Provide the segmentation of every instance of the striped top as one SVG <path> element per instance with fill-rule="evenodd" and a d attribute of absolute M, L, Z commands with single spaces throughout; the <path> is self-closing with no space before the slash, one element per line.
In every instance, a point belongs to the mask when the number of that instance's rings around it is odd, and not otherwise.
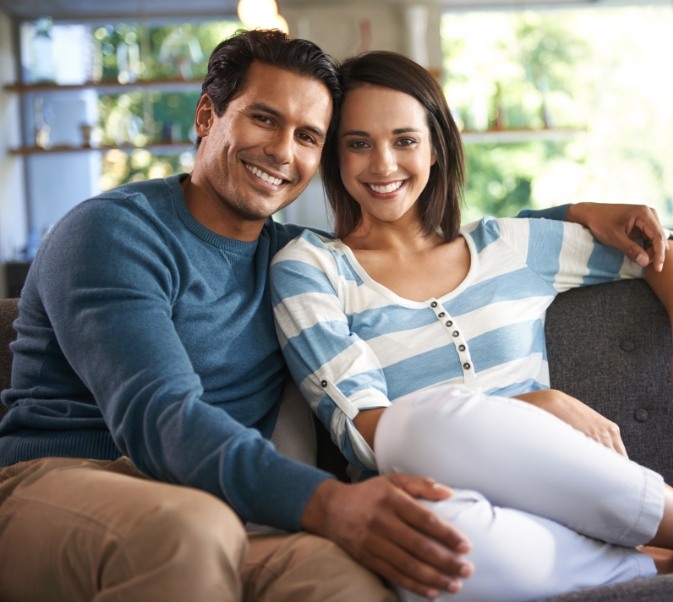
<path fill-rule="evenodd" d="M 643 270 L 620 253 L 597 242 L 583 226 L 549 219 L 487 218 L 461 228 L 472 260 L 467 277 L 456 289 L 441 297 L 419 302 L 405 299 L 370 278 L 347 245 L 307 231 L 276 254 L 270 271 L 276 325 L 284 355 L 295 381 L 350 463 L 360 468 L 375 469 L 374 453 L 351 422 L 359 410 L 387 406 L 398 397 L 432 386 L 458 384 L 492 394 L 511 396 L 550 387 L 544 333 L 544 313 L 557 294 L 572 288 L 643 275 Z"/>

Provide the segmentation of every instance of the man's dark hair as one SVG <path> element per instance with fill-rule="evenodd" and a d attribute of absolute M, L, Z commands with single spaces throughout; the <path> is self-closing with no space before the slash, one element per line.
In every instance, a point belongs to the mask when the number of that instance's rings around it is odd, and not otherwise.
<path fill-rule="evenodd" d="M 251 65 L 256 61 L 280 68 L 322 82 L 328 89 L 332 97 L 334 110 L 338 107 L 341 99 L 341 92 L 336 62 L 314 43 L 303 39 L 293 39 L 280 30 L 241 30 L 220 43 L 210 55 L 207 74 L 202 85 L 201 97 L 206 93 L 211 100 L 215 113 L 219 117 L 224 113 L 229 103 L 244 85 Z M 330 124 L 330 131 L 337 120 L 334 114 Z"/>
<path fill-rule="evenodd" d="M 436 160 L 430 171 L 429 181 L 418 199 L 419 213 L 425 234 L 430 235 L 439 230 L 446 241 L 451 241 L 457 236 L 460 225 L 460 207 L 463 195 L 464 173 L 463 148 L 459 129 L 453 119 L 442 90 L 435 78 L 424 68 L 412 60 L 398 53 L 387 51 L 370 51 L 348 59 L 341 65 L 342 94 L 365 85 L 370 85 L 399 91 L 415 98 L 424 108 Z M 361 218 L 360 206 L 347 191 L 342 182 L 339 165 L 339 141 L 334 134 L 328 140 L 323 150 L 321 161 L 321 171 L 324 187 L 334 215 L 336 237 L 344 238 L 359 225 Z"/>

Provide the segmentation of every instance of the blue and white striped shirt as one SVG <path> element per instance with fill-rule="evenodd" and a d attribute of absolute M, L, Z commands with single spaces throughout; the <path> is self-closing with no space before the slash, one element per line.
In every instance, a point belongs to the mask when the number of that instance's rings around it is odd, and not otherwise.
<path fill-rule="evenodd" d="M 487 218 L 461 228 L 472 258 L 468 275 L 457 288 L 441 297 L 418 301 L 406 300 L 370 278 L 344 243 L 307 231 L 276 254 L 271 269 L 272 293 L 277 330 L 288 366 L 301 391 L 351 464 L 363 468 L 375 468 L 374 454 L 351 422 L 360 410 L 386 406 L 401 396 L 436 385 L 458 384 L 492 394 L 510 396 L 550 387 L 544 335 L 544 313 L 557 294 L 572 288 L 624 278 L 642 277 L 642 269 L 618 252 L 595 241 L 588 230 L 579 225 L 547 219 Z"/>

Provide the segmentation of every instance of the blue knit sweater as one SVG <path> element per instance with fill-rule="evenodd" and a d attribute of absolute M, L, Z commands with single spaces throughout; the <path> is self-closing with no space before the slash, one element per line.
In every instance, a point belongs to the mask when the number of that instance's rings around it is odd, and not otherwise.
<path fill-rule="evenodd" d="M 227 501 L 243 519 L 296 531 L 303 509 L 318 484 L 330 475 L 280 456 L 267 439 L 274 426 L 286 372 L 274 331 L 268 287 L 268 266 L 274 253 L 301 230 L 268 221 L 258 241 L 250 243 L 229 239 L 211 232 L 194 219 L 186 207 L 178 175 L 167 179 L 130 184 L 79 204 L 54 227 L 44 241 L 31 268 L 21 297 L 11 389 L 3 393 L 3 402 L 11 409 L 0 424 L 0 460 L 5 464 L 46 456 L 61 456 L 108 459 L 127 454 L 140 470 L 155 478 L 207 490 Z"/>

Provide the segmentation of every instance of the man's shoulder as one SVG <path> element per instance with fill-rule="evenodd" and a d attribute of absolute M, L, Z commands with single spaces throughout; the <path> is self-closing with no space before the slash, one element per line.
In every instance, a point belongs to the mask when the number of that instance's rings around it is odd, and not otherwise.
<path fill-rule="evenodd" d="M 333 237 L 326 234 L 308 229 L 303 229 L 303 231 L 283 246 L 275 256 L 274 261 L 276 262 L 291 258 L 296 259 L 323 254 L 327 249 L 331 248 L 336 241 Z"/>
<path fill-rule="evenodd" d="M 326 231 L 315 228 L 289 223 L 281 223 L 268 219 L 265 227 L 277 241 L 277 250 L 284 248 L 287 244 L 296 240 L 310 240 L 316 237 L 319 239 L 329 240 L 333 238 L 332 234 Z"/>

